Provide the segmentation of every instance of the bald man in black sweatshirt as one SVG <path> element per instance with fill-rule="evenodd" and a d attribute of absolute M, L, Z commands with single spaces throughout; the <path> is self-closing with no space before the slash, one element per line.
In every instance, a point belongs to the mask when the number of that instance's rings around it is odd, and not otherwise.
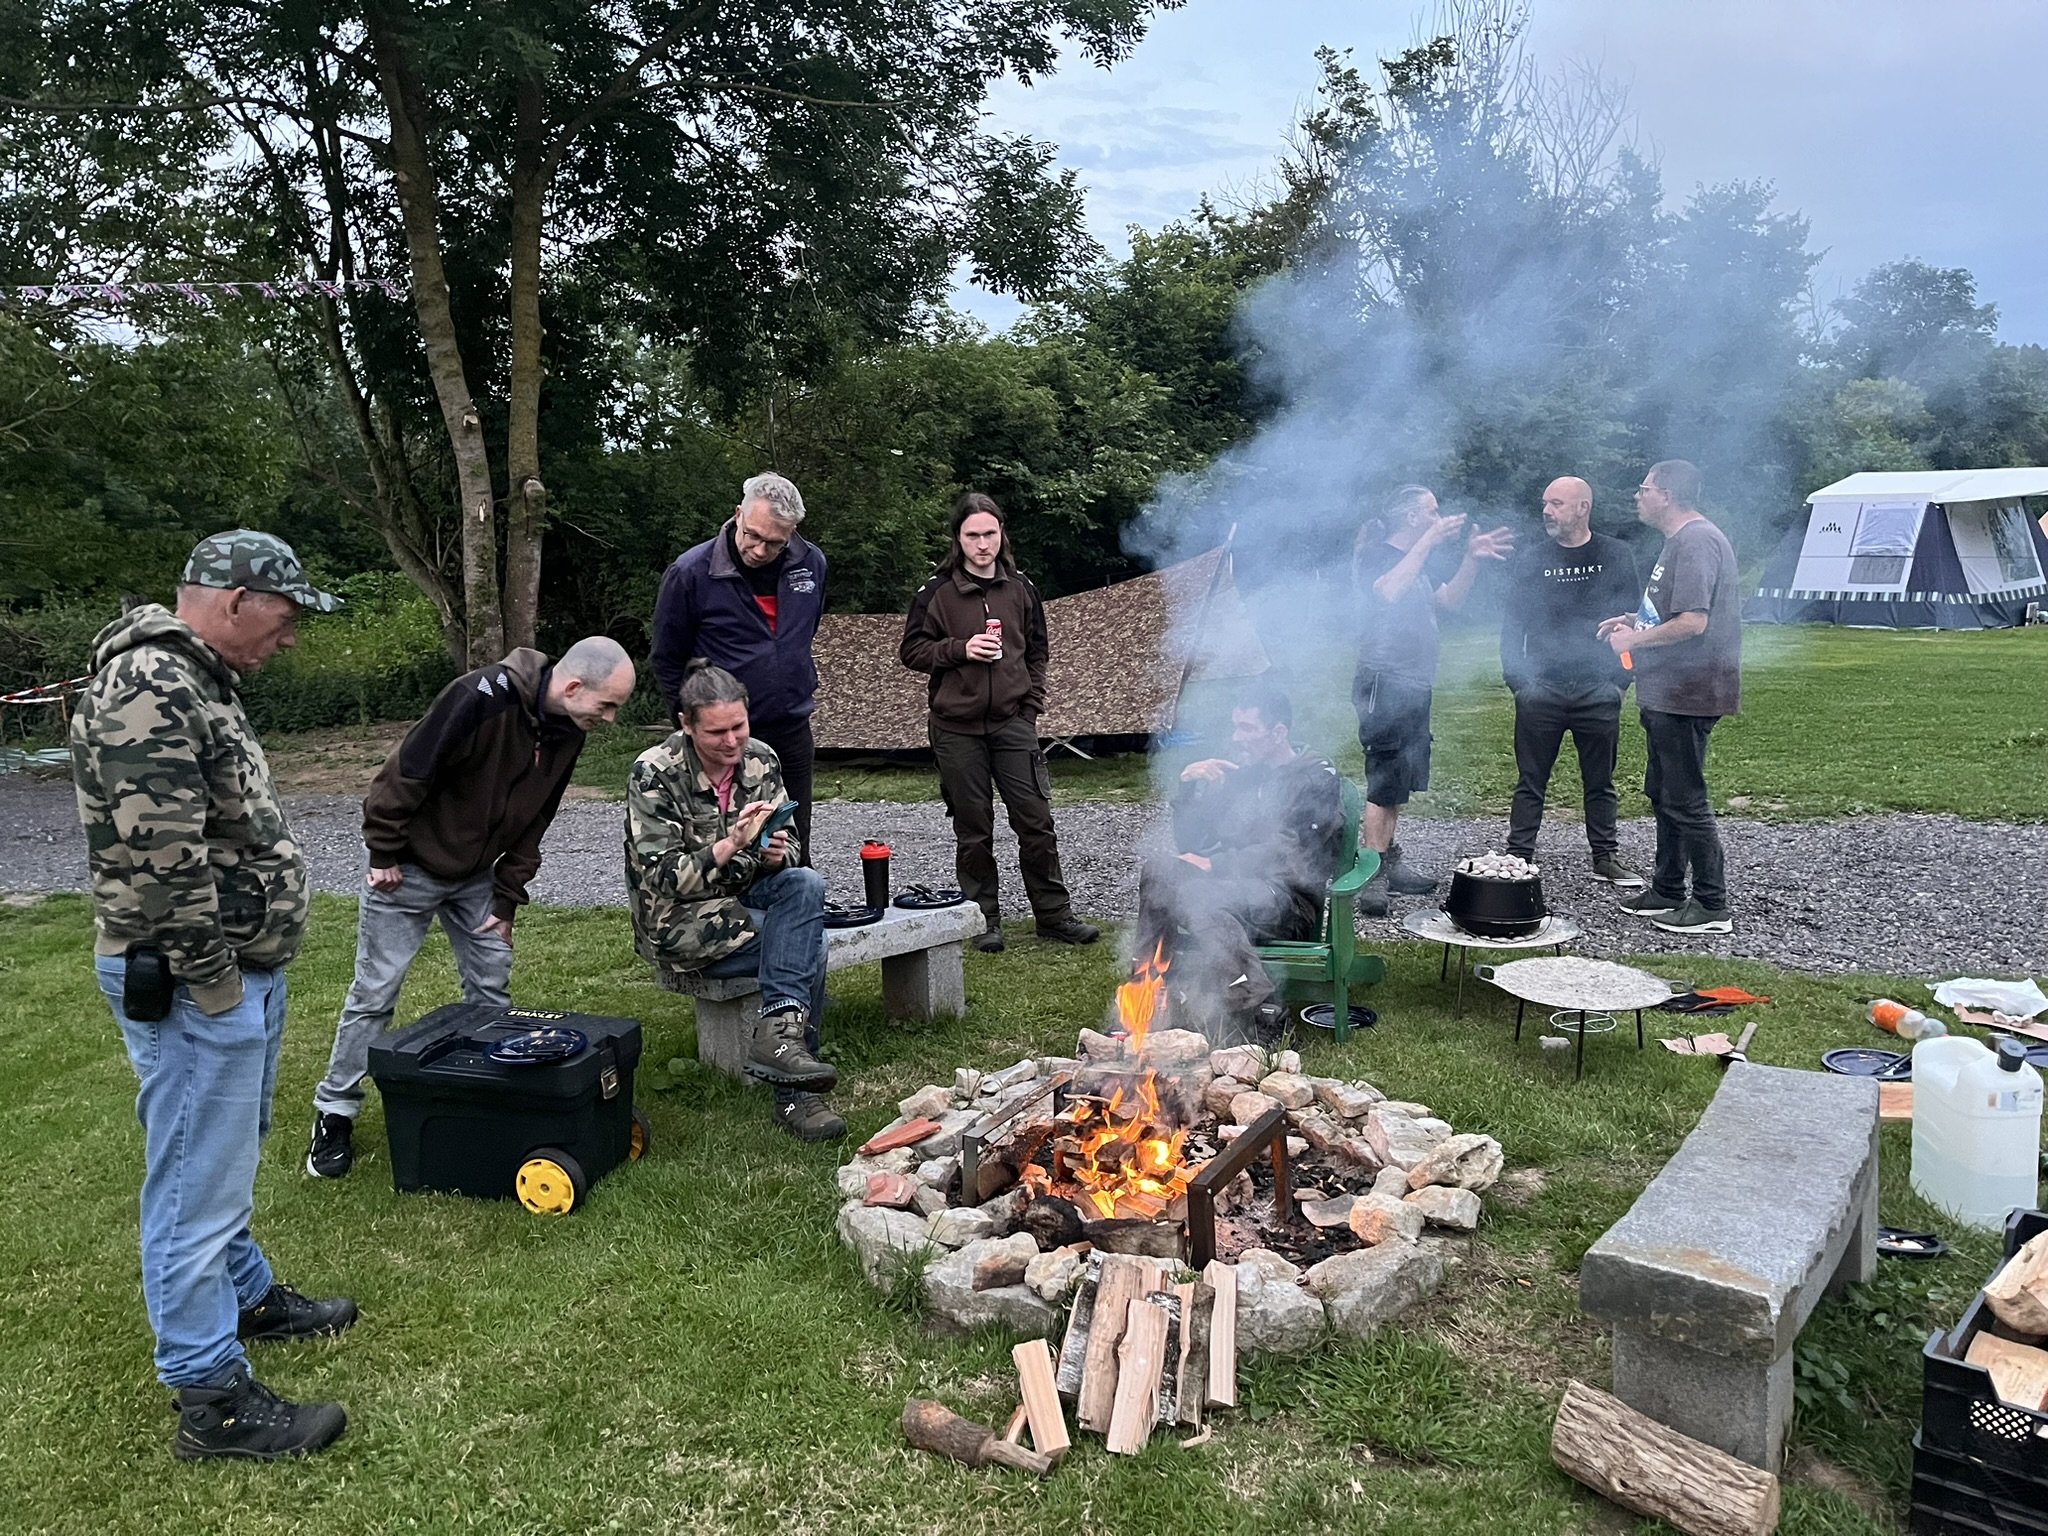
<path fill-rule="evenodd" d="M 1601 620 L 1640 601 L 1641 589 L 1631 546 L 1619 539 L 1590 531 L 1591 487 L 1582 478 L 1562 476 L 1545 488 L 1542 515 L 1547 538 L 1517 556 L 1508 576 L 1501 642 L 1502 672 L 1516 702 L 1514 743 L 1519 776 L 1511 807 L 1508 853 L 1533 860 L 1550 776 L 1567 731 L 1573 738 L 1584 788 L 1584 815 L 1595 877 L 1615 884 L 1638 886 L 1643 882 L 1620 863 L 1614 773 L 1618 746 L 1620 706 L 1630 678 L 1597 632 Z"/>

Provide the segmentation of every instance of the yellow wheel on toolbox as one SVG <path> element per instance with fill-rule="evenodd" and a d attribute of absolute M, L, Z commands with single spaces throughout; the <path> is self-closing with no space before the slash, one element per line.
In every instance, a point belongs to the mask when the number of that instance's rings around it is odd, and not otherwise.
<path fill-rule="evenodd" d="M 631 1120 L 627 1158 L 636 1161 L 645 1156 L 651 1146 L 652 1137 L 650 1124 L 644 1113 L 636 1107 L 631 1110 Z"/>
<path fill-rule="evenodd" d="M 579 1164 L 566 1152 L 553 1148 L 542 1148 L 536 1150 L 519 1168 L 515 1183 L 517 1197 L 526 1210 L 534 1214 L 556 1216 L 569 1214 L 580 1204 L 587 1190 L 587 1183 Z"/>

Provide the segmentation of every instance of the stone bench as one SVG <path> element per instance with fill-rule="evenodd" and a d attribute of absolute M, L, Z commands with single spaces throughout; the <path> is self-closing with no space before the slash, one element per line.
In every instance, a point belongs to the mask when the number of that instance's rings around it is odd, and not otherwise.
<path fill-rule="evenodd" d="M 965 1011 L 963 942 L 985 931 L 985 922 L 978 905 L 966 903 L 927 911 L 889 907 L 879 921 L 865 926 L 828 930 L 828 972 L 880 960 L 885 1009 L 892 1018 L 926 1018 L 940 1015 L 961 1016 Z M 716 978 L 657 964 L 655 977 L 660 988 L 694 998 L 699 1059 L 734 1077 L 742 1076 L 741 1062 L 761 1013 L 758 979 L 751 977 Z"/>
<path fill-rule="evenodd" d="M 1736 1063 L 1685 1143 L 1624 1217 L 1588 1250 L 1580 1268 L 1580 1304 L 1589 1315 L 1613 1327 L 1614 1395 L 1656 1420 L 1766 1470 L 1777 1471 L 1793 1405 L 1793 1342 L 1822 1296 L 1874 1277 L 1878 1218 L 1878 1091 L 1873 1080 Z"/>

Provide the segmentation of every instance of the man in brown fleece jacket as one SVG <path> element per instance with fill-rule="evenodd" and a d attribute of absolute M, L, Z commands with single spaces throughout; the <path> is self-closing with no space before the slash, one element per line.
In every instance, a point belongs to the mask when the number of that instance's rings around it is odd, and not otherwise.
<path fill-rule="evenodd" d="M 540 864 L 540 848 L 590 728 L 613 719 L 635 686 L 635 669 L 622 647 L 602 635 L 578 641 L 554 664 L 538 650 L 522 648 L 449 684 L 383 765 L 364 800 L 364 835 L 371 862 L 360 909 L 356 974 L 340 1018 L 329 1067 L 315 1094 L 316 1119 L 306 1167 L 315 1177 L 342 1178 L 353 1164 L 352 1125 L 362 1107 L 369 1048 L 390 1025 L 404 977 L 437 915 L 451 943 L 467 1002 L 507 1006 L 513 919 Z"/>

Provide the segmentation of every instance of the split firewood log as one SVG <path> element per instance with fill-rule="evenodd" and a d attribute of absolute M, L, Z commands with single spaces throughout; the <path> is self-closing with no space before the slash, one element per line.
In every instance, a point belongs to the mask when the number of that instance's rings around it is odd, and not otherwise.
<path fill-rule="evenodd" d="M 2017 1332 L 2035 1336 L 2048 1335 L 2048 1231 L 2036 1235 L 2005 1263 L 1984 1289 L 1986 1303 L 2001 1322 Z"/>
<path fill-rule="evenodd" d="M 1625 1509 L 1665 1521 L 1691 1536 L 1769 1536 L 1778 1523 L 1780 1497 L 1778 1477 L 1654 1421 L 1611 1395 L 1572 1380 L 1560 1406 L 1553 1431 L 1552 1458 L 1563 1471 Z"/>

